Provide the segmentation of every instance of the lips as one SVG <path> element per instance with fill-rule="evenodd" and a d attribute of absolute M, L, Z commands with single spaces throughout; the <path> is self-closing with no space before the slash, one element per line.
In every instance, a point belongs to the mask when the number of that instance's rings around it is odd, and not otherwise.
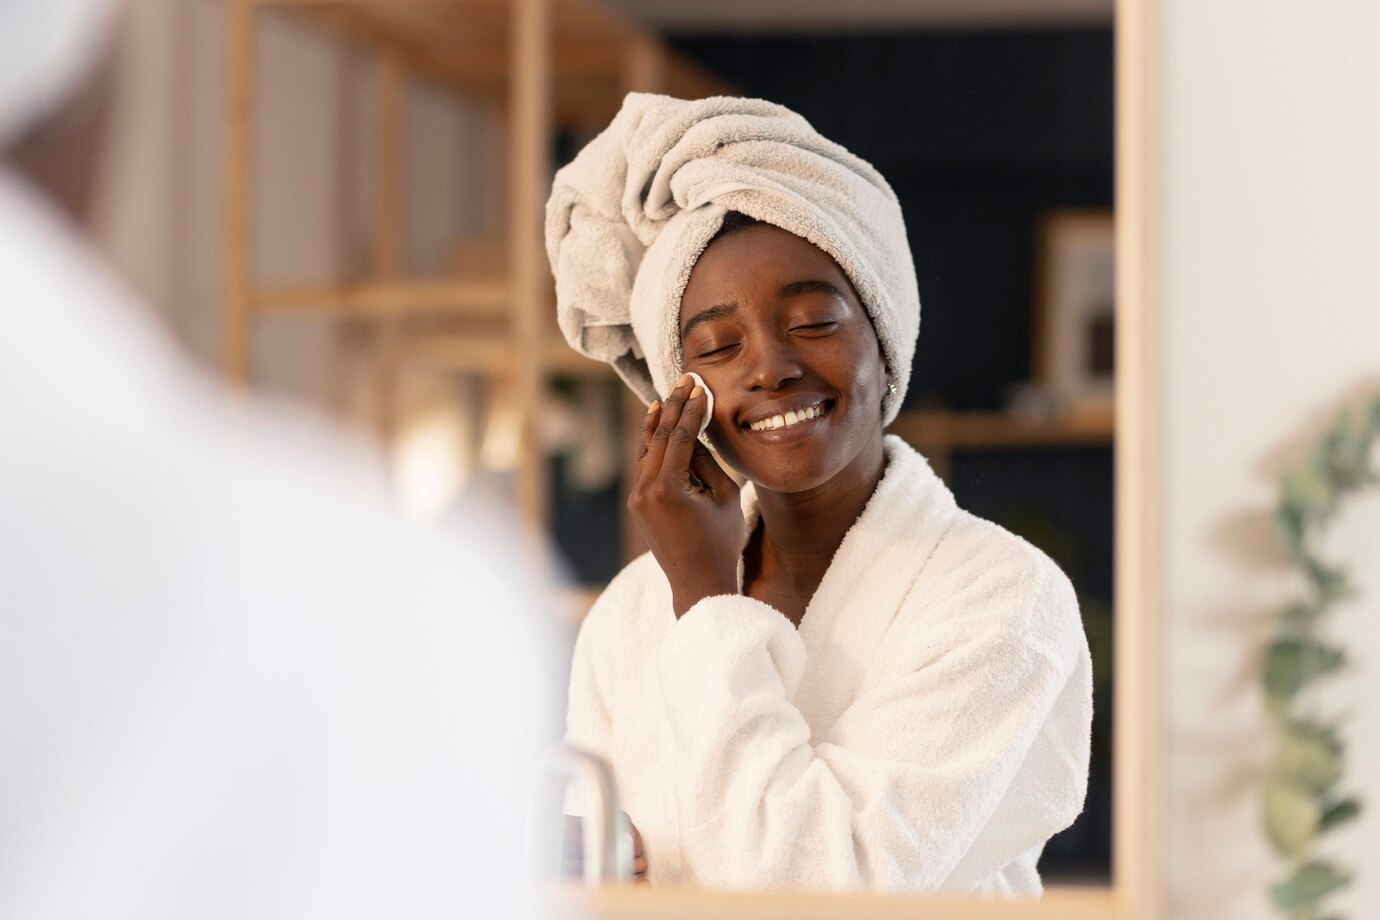
<path fill-rule="evenodd" d="M 817 418 L 824 414 L 824 405 L 820 403 L 797 411 L 790 410 L 750 424 L 749 429 L 755 431 L 778 429 L 791 427 L 802 422 Z"/>
<path fill-rule="evenodd" d="M 745 412 L 745 420 L 738 425 L 742 433 L 750 434 L 757 439 L 764 439 L 773 443 L 786 440 L 792 441 L 814 429 L 821 418 L 827 418 L 834 409 L 834 401 L 810 394 L 799 394 L 792 399 L 782 400 L 754 408 L 751 412 Z"/>

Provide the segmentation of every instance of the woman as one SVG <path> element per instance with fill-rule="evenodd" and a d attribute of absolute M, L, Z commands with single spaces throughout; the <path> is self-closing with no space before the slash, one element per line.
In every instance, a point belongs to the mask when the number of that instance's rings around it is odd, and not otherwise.
<path fill-rule="evenodd" d="M 567 740 L 609 760 L 629 815 L 641 833 L 650 880 L 721 887 L 866 888 L 1038 896 L 1036 862 L 1047 839 L 1077 817 L 1086 786 L 1091 707 L 1091 668 L 1073 591 L 1061 571 L 1032 545 L 961 510 L 919 454 L 882 430 L 900 408 L 920 317 L 914 270 L 894 193 L 869 165 L 819 136 L 793 112 L 756 100 L 683 101 L 634 94 L 611 126 L 558 175 L 546 222 L 562 327 L 576 348 L 609 361 L 649 401 L 629 506 L 651 549 L 613 580 L 581 628 L 573 663 Z M 706 440 L 747 483 L 741 490 L 697 439 L 710 402 L 685 371 L 698 373 L 715 397 Z"/>

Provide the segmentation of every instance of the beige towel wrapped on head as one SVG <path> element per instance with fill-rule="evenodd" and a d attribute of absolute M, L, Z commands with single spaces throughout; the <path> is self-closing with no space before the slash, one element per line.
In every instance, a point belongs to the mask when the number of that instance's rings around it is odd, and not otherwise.
<path fill-rule="evenodd" d="M 610 363 L 645 403 L 664 395 L 683 372 L 678 323 L 681 297 L 695 262 L 719 228 L 727 211 L 737 211 L 800 236 L 831 256 L 849 278 L 874 324 L 894 387 L 883 401 L 884 424 L 894 419 L 906 392 L 919 324 L 919 299 L 914 267 L 899 204 L 889 185 L 871 165 L 818 134 L 799 114 L 764 100 L 722 97 L 693 101 L 630 93 L 613 122 L 556 175 L 546 214 L 546 247 L 556 280 L 559 325 L 570 344 L 583 354 Z"/>

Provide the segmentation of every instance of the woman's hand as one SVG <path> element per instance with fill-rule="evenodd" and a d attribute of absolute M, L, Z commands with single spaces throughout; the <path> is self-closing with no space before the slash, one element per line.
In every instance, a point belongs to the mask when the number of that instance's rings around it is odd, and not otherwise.
<path fill-rule="evenodd" d="M 738 485 L 725 473 L 697 438 L 708 402 L 702 390 L 686 374 L 668 396 L 664 405 L 654 402 L 645 417 L 634 482 L 627 506 L 671 585 L 677 620 L 703 597 L 738 593 L 737 566 L 744 545 L 745 523 L 740 509 Z"/>
<path fill-rule="evenodd" d="M 584 871 L 583 834 L 583 821 L 582 817 L 566 815 L 564 822 L 561 874 L 563 878 L 582 878 Z M 643 842 L 639 830 L 628 820 L 631 830 L 633 855 L 632 878 L 635 883 L 647 883 L 648 866 Z M 619 813 L 626 817 L 626 813 Z"/>

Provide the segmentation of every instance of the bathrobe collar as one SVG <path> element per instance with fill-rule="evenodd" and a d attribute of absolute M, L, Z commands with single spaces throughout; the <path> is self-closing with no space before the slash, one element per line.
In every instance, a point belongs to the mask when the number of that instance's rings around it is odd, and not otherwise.
<path fill-rule="evenodd" d="M 884 436 L 886 465 L 883 477 L 857 521 L 846 534 L 799 624 L 799 631 L 811 660 L 796 701 L 814 724 L 828 724 L 836 714 L 832 709 L 851 697 L 851 688 L 862 675 L 856 671 L 856 661 L 869 660 L 900 612 L 904 600 L 924 574 L 927 562 L 961 513 L 951 493 L 923 456 L 895 434 Z M 754 486 L 747 482 L 740 495 L 748 534 L 754 531 L 761 516 Z M 743 583 L 744 564 L 740 557 L 738 570 L 740 591 Z"/>
<path fill-rule="evenodd" d="M 897 435 L 884 435 L 885 470 L 882 478 L 859 518 L 846 534 L 811 605 L 817 601 L 835 574 L 842 570 L 856 575 L 900 543 L 907 547 L 911 558 L 927 558 L 951 523 L 958 509 L 952 494 L 924 457 Z M 761 514 L 754 483 L 748 481 L 741 488 L 741 506 L 746 524 L 745 533 L 750 536 L 757 527 Z M 743 563 L 739 559 L 739 588 L 743 582 Z"/>

